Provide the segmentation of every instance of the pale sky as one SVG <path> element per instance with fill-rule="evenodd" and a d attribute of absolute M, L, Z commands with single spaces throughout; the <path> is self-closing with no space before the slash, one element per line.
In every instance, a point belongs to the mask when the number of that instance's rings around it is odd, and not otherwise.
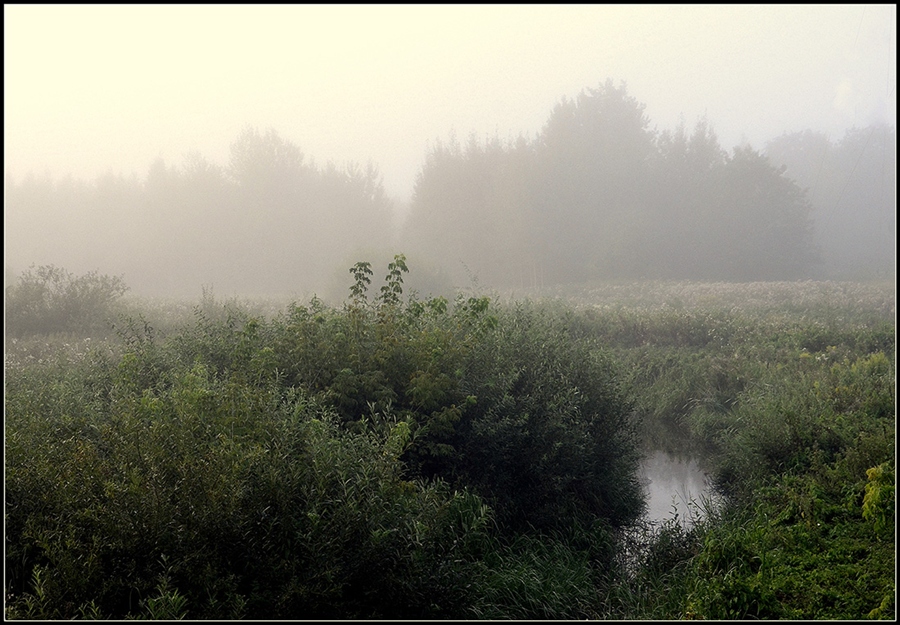
<path fill-rule="evenodd" d="M 449 136 L 535 136 L 558 101 L 611 79 L 645 105 L 652 127 L 671 130 L 683 119 L 689 130 L 705 114 L 726 150 L 746 141 L 758 149 L 784 131 L 820 130 L 839 140 L 847 128 L 878 122 L 896 123 L 896 5 L 228 5 L 4 5 L 5 171 L 17 179 L 28 172 L 91 180 L 108 171 L 143 178 L 156 157 L 178 167 L 191 150 L 217 164 L 226 165 L 230 146 L 244 127 L 273 128 L 319 164 L 373 161 L 380 169 L 389 195 L 407 200 L 429 144 Z"/>

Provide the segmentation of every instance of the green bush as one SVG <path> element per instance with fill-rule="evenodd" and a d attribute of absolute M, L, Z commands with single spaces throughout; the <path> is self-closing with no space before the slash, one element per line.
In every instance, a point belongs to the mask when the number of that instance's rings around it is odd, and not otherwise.
<path fill-rule="evenodd" d="M 487 496 L 502 522 L 512 528 L 560 529 L 579 515 L 602 518 L 616 526 L 625 525 L 639 517 L 643 510 L 643 495 L 637 479 L 638 443 L 631 405 L 619 378 L 619 370 L 597 342 L 572 337 L 565 318 L 553 311 L 522 303 L 497 311 L 497 325 L 484 335 L 467 355 L 460 384 L 464 395 L 475 398 L 462 415 L 448 442 L 456 452 L 448 458 L 446 469 Z"/>
<path fill-rule="evenodd" d="M 85 334 L 109 330 L 113 312 L 113 303 L 123 295 L 128 289 L 121 277 L 113 277 L 99 274 L 95 271 L 77 277 L 63 269 L 49 265 L 32 267 L 19 276 L 17 283 L 6 288 L 6 332 L 8 336 L 19 337 L 35 334 L 46 334 L 60 332 L 73 332 Z"/>
<path fill-rule="evenodd" d="M 203 321 L 181 345 L 183 361 L 198 357 L 230 376 L 256 362 L 255 375 L 302 388 L 334 409 L 349 432 L 380 427 L 385 415 L 395 415 L 411 425 L 411 443 L 403 457 L 412 475 L 425 479 L 442 479 L 458 487 L 472 487 L 489 500 L 502 527 L 515 531 L 528 527 L 550 529 L 568 525 L 573 515 L 598 516 L 620 526 L 641 515 L 642 495 L 636 478 L 638 453 L 630 406 L 613 363 L 598 343 L 573 334 L 565 312 L 520 305 L 496 308 L 487 297 L 460 297 L 451 305 L 442 298 L 400 301 L 404 258 L 398 254 L 375 301 L 367 300 L 371 269 L 363 262 L 350 269 L 355 281 L 348 304 L 341 310 L 330 309 L 315 300 L 308 306 L 291 305 L 286 314 L 268 324 L 254 321 L 209 328 Z M 252 338 L 256 341 L 246 352 L 243 347 Z"/>
<path fill-rule="evenodd" d="M 73 618 L 81 606 L 92 605 L 106 618 L 177 612 L 192 618 L 290 618 L 299 615 L 322 618 L 373 618 L 403 615 L 420 618 L 460 613 L 467 604 L 465 562 L 484 543 L 491 526 L 489 509 L 465 491 L 454 492 L 441 484 L 406 481 L 398 458 L 408 442 L 408 427 L 399 421 L 385 434 L 343 433 L 333 415 L 302 394 L 249 388 L 232 380 L 217 379 L 199 363 L 190 370 L 172 374 L 169 388 L 113 392 L 106 415 L 73 420 L 60 403 L 54 412 L 32 411 L 15 396 L 8 415 L 7 466 L 7 590 L 14 613 L 46 618 Z M 110 390 L 135 383 L 127 366 L 110 376 Z M 422 598 L 440 593 L 445 598 L 436 609 Z"/>
<path fill-rule="evenodd" d="M 161 338 L 143 318 L 125 318 L 118 331 L 122 351 L 99 369 L 63 361 L 22 366 L 10 373 L 7 389 L 7 589 L 10 616 L 71 619 L 79 616 L 171 618 L 471 618 L 483 615 L 591 616 L 589 579 L 614 560 L 608 532 L 574 532 L 580 539 L 560 540 L 552 550 L 529 553 L 543 539 L 524 539 L 516 532 L 587 527 L 601 519 L 620 525 L 641 512 L 627 402 L 616 384 L 615 369 L 597 345 L 574 341 L 554 316 L 533 309 L 493 310 L 485 297 L 400 302 L 402 263 L 394 262 L 379 297 L 370 304 L 362 292 L 343 309 L 330 309 L 315 300 L 268 321 L 235 308 L 218 312 L 198 307 L 193 324 Z M 502 581 L 523 589 L 523 593 L 494 592 Z M 546 583 L 533 580 L 531 571 L 543 570 Z"/>

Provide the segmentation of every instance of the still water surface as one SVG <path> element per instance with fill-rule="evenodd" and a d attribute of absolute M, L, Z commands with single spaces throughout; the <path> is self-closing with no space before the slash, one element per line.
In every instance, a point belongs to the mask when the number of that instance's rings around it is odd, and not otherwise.
<path fill-rule="evenodd" d="M 672 518 L 677 514 L 680 522 L 689 527 L 703 516 L 703 500 L 714 499 L 709 475 L 704 471 L 698 458 L 655 449 L 647 454 L 641 465 L 641 477 L 647 496 L 647 518 L 651 521 L 662 522 Z"/>

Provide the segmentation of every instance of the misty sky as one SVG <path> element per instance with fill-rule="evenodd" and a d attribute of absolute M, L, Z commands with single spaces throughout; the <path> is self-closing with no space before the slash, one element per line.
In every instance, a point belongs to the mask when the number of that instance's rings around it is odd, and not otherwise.
<path fill-rule="evenodd" d="M 407 200 L 429 144 L 450 134 L 510 137 L 536 134 L 561 96 L 571 97 L 610 78 L 645 105 L 652 127 L 673 129 L 682 118 L 689 130 L 704 113 L 727 150 L 747 140 L 756 148 L 785 131 L 815 129 L 839 139 L 847 128 L 878 122 L 896 123 L 896 5 L 669 5 L 647 6 L 565 5 L 381 5 L 119 5 L 5 5 L 5 171 L 18 179 L 27 172 L 90 179 L 109 171 L 143 178 L 157 156 L 178 167 L 191 149 L 217 164 L 226 165 L 230 146 L 244 127 L 273 128 L 319 164 L 374 161 L 382 173 L 388 194 Z"/>

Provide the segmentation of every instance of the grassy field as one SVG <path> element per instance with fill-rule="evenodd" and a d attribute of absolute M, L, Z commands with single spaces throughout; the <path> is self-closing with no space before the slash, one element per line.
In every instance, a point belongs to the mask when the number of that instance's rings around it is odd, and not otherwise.
<path fill-rule="evenodd" d="M 394 265 L 394 284 L 350 297 L 344 305 L 218 299 L 206 292 L 195 302 L 152 301 L 126 296 L 71 304 L 88 323 L 68 325 L 51 313 L 73 295 L 37 301 L 33 292 L 8 291 L 5 366 L 6 452 L 6 618 L 467 618 L 472 619 L 895 618 L 895 288 L 893 283 L 639 283 L 594 285 L 512 294 L 465 293 L 454 301 L 402 299 L 402 272 Z M 703 455 L 726 502 L 688 530 L 674 521 L 657 527 L 642 520 L 636 465 L 644 449 L 685 449 Z M 28 331 L 18 331 L 8 304 L 32 297 Z"/>

